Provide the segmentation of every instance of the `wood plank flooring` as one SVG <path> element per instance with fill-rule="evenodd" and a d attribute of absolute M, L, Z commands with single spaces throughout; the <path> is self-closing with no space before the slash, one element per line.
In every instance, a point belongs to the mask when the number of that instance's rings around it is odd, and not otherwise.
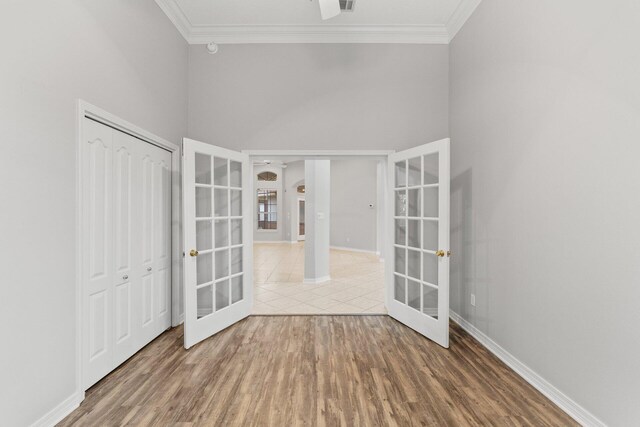
<path fill-rule="evenodd" d="M 182 346 L 182 327 L 165 333 L 88 391 L 81 406 L 61 422 L 61 426 L 157 425 L 163 426 L 414 426 L 574 426 L 575 422 L 529 385 L 455 324 L 451 328 L 451 347 L 447 351 L 387 316 L 252 316 L 187 351 Z"/>

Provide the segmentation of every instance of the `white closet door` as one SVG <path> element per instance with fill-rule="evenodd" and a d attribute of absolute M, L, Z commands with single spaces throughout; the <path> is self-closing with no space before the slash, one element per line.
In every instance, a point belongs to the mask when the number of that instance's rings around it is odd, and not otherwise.
<path fill-rule="evenodd" d="M 85 389 L 91 386 L 168 328 L 171 320 L 171 233 L 171 153 L 126 134 L 85 118 L 82 153 L 83 195 L 83 253 L 84 327 L 83 333 L 84 381 Z"/>
<path fill-rule="evenodd" d="M 155 183 L 156 192 L 154 214 L 155 245 L 154 250 L 154 259 L 152 270 L 154 275 L 155 291 L 155 308 L 154 306 L 156 336 L 170 327 L 171 321 L 171 238 L 170 230 L 171 226 L 171 154 L 166 150 L 156 147 L 152 147 L 155 152 L 157 161 Z"/>
<path fill-rule="evenodd" d="M 141 208 L 140 222 L 141 242 L 141 252 L 140 271 L 141 277 L 139 310 L 141 317 L 139 326 L 141 342 L 148 342 L 155 336 L 154 313 L 153 314 L 155 288 L 153 268 L 155 243 L 155 233 L 154 226 L 156 198 L 155 182 L 156 170 L 156 161 L 148 148 L 140 145 L 141 153 L 139 166 L 141 173 L 141 188 L 140 192 Z"/>
<path fill-rule="evenodd" d="M 170 190 L 171 185 L 170 168 L 171 156 L 169 152 L 158 147 L 139 141 L 140 156 L 141 186 L 140 198 L 141 202 L 140 228 L 141 234 L 141 260 L 140 313 L 141 345 L 145 345 L 170 326 L 170 267 L 171 263 L 170 250 Z"/>
<path fill-rule="evenodd" d="M 82 246 L 84 327 L 85 331 L 83 343 L 84 365 L 84 379 L 86 388 L 94 383 L 113 369 L 113 339 L 114 335 L 113 308 L 113 222 L 112 217 L 113 207 L 112 174 L 113 163 L 112 154 L 112 129 L 85 118 L 82 153 L 83 181 L 82 193 L 83 203 L 82 225 L 84 230 Z"/>
<path fill-rule="evenodd" d="M 135 268 L 137 260 L 136 255 L 139 243 L 136 234 L 135 220 L 139 215 L 139 208 L 137 204 L 140 189 L 137 184 L 140 178 L 138 169 L 134 167 L 136 155 L 136 139 L 121 132 L 111 130 L 113 137 L 113 200 L 114 217 L 113 226 L 114 252 L 114 299 L 113 303 L 114 319 L 114 357 L 117 364 L 121 363 L 133 354 L 136 350 L 136 337 L 135 328 L 136 322 L 133 316 L 137 314 L 136 308 L 136 289 L 140 286 L 139 273 Z"/>

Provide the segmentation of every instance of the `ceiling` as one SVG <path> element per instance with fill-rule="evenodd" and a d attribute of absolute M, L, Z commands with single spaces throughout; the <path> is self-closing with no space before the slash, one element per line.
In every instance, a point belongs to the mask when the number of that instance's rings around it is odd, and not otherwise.
<path fill-rule="evenodd" d="M 481 0 L 356 0 L 353 12 L 345 12 L 327 21 L 321 21 L 318 0 L 155 0 L 190 44 L 203 44 L 214 42 L 219 44 L 236 43 L 405 43 L 448 44 L 477 7 Z"/>

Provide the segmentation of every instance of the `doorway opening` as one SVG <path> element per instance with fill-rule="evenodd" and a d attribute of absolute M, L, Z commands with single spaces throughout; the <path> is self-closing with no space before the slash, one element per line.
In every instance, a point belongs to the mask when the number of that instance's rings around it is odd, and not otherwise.
<path fill-rule="evenodd" d="M 384 306 L 390 316 L 443 346 L 448 347 L 449 256 L 450 140 L 444 139 L 399 152 L 333 151 L 311 152 L 236 151 L 184 138 L 183 142 L 184 158 L 183 180 L 185 260 L 184 265 L 185 317 L 184 339 L 185 349 L 255 313 L 254 299 L 272 308 L 268 314 L 376 314 L 374 309 L 353 309 L 362 296 L 353 294 L 361 291 L 383 295 Z M 337 225 L 331 214 L 339 211 L 332 204 L 342 199 L 336 194 L 362 177 L 352 163 L 365 158 L 375 161 L 375 175 L 342 200 L 343 209 L 366 206 L 375 211 L 376 233 L 367 233 L 363 212 L 350 215 L 351 223 L 336 235 L 352 245 L 361 230 L 376 243 L 377 255 L 386 260 L 376 268 L 365 265 L 338 270 L 337 259 L 353 259 L 368 252 L 351 248 L 348 258 L 342 252 L 346 249 L 331 236 Z M 290 192 L 282 170 L 290 171 L 296 160 L 304 160 L 305 210 L 305 241 L 292 243 L 291 227 L 297 228 L 288 209 Z M 299 263 L 278 259 L 275 247 L 298 249 Z M 258 168 L 274 168 L 273 158 L 278 158 L 278 171 L 271 171 L 271 179 L 258 179 Z M 331 176 L 341 159 L 348 165 L 342 170 L 352 174 L 351 178 Z M 324 302 L 337 301 L 342 309 L 331 306 L 327 310 L 307 302 L 324 298 Z M 368 187 L 373 187 L 376 203 L 361 203 L 360 197 Z M 254 263 L 254 239 L 268 246 L 262 257 L 258 252 Z M 363 288 L 378 285 L 373 277 L 365 276 L 383 272 L 380 290 Z M 361 282 L 348 279 L 346 284 L 340 280 L 355 271 Z M 199 314 L 202 307 L 212 307 L 205 313 Z M 301 301 L 303 293 L 311 299 Z"/>
<path fill-rule="evenodd" d="M 386 156 L 375 155 L 371 156 L 296 156 L 271 153 L 267 160 L 263 155 L 251 156 L 254 180 L 254 278 L 254 306 L 251 314 L 265 315 L 370 314 L 386 314 L 382 249 L 384 234 Z M 326 162 L 320 174 L 314 176 L 308 169 L 318 161 Z M 318 273 L 322 268 L 327 268 L 326 273 Z"/>

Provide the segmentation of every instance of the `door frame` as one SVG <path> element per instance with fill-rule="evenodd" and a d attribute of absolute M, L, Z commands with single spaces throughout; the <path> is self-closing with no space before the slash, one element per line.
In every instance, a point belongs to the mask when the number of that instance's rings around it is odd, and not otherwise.
<path fill-rule="evenodd" d="M 85 396 L 83 384 L 84 361 L 82 355 L 84 330 L 82 321 L 85 313 L 82 284 L 83 270 L 81 250 L 83 239 L 87 232 L 84 228 L 83 219 L 83 205 L 85 201 L 82 197 L 83 179 L 82 172 L 84 119 L 88 118 L 119 131 L 123 132 L 147 143 L 163 148 L 171 153 L 171 286 L 171 326 L 175 327 L 182 322 L 184 313 L 180 312 L 179 296 L 181 289 L 182 252 L 181 229 L 181 150 L 180 146 L 164 139 L 81 99 L 77 99 L 76 117 L 76 181 L 75 192 L 76 214 L 75 259 L 76 263 L 75 280 L 76 299 L 75 303 L 76 311 L 76 402 L 78 406 Z"/>
<path fill-rule="evenodd" d="M 394 150 L 368 150 L 364 149 L 360 150 L 298 150 L 276 149 L 261 150 L 247 149 L 241 151 L 249 156 L 251 177 L 255 178 L 255 166 L 252 161 L 268 158 L 277 157 L 279 158 L 288 157 L 299 160 L 333 160 L 343 158 L 353 158 L 364 157 L 381 161 L 385 166 L 385 171 L 389 156 L 398 151 Z M 252 195 L 252 208 L 255 216 L 255 192 L 257 188 L 257 181 L 253 178 L 250 182 L 251 186 L 249 190 Z M 280 242 L 270 242 L 273 243 L 295 243 L 293 232 L 288 239 Z M 386 229 L 377 229 L 378 234 L 382 231 L 381 238 L 386 240 Z M 386 185 L 381 194 L 386 196 Z M 382 215 L 386 215 L 386 211 L 378 212 Z M 294 218 L 290 218 L 291 223 Z M 381 184 L 377 181 L 376 185 Z M 384 225 L 384 220 L 381 224 Z"/>

